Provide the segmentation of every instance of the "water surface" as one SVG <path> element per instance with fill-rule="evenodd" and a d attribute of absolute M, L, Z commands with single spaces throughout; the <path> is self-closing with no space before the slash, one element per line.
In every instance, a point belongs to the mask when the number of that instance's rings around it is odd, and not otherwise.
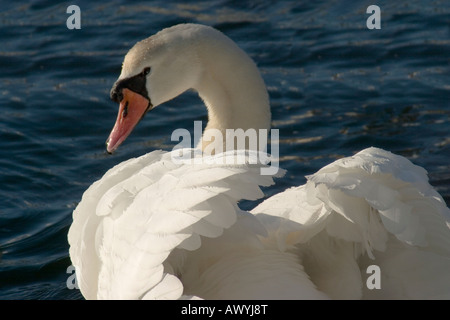
<path fill-rule="evenodd" d="M 450 199 L 450 105 L 450 27 L 450 7 L 447 1 L 376 1 L 381 9 L 381 30 L 368 30 L 366 25 L 368 1 L 190 1 L 116 1 L 101 4 L 90 1 L 63 2 L 49 1 L 11 1 L 3 3 L 0 15 L 0 186 L 0 299 L 80 299 L 79 290 L 69 290 L 66 285 L 69 265 L 67 234 L 72 219 L 71 215 L 85 189 L 116 163 L 158 149 L 170 149 L 176 144 L 169 139 L 175 128 L 193 129 L 193 120 L 207 120 L 205 108 L 195 93 L 189 92 L 149 113 L 115 155 L 105 154 L 105 141 L 115 121 L 117 105 L 109 100 L 109 90 L 119 74 L 123 56 L 134 43 L 166 27 L 183 22 L 203 23 L 221 30 L 238 43 L 258 63 L 270 95 L 274 127 L 280 130 L 281 166 L 289 171 L 287 175 L 265 191 L 268 196 L 304 182 L 304 176 L 313 173 L 326 164 L 370 146 L 380 147 L 405 156 L 428 170 L 431 182 L 449 203 Z M 81 9 L 81 30 L 68 30 L 66 7 L 76 3 Z M 246 208 L 254 207 L 254 203 L 243 203 Z"/>

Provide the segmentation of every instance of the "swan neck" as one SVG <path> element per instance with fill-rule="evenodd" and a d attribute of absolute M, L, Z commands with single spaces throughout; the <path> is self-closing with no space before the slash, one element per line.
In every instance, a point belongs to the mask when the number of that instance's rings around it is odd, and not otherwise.
<path fill-rule="evenodd" d="M 207 50 L 205 55 L 200 58 L 204 62 L 203 69 L 203 73 L 196 89 L 204 102 L 208 112 L 208 122 L 205 132 L 209 129 L 216 129 L 224 133 L 228 129 L 241 129 L 246 130 L 252 128 L 256 130 L 261 129 L 269 129 L 271 117 L 268 94 L 263 80 L 256 66 L 249 56 L 245 53 L 232 42 L 229 42 L 225 48 L 215 45 L 213 50 Z"/>

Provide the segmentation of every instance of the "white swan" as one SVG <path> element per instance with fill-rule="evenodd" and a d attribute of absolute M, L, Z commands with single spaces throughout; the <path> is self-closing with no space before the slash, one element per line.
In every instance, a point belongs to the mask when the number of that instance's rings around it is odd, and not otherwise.
<path fill-rule="evenodd" d="M 126 161 L 111 169 L 88 189 L 73 214 L 73 223 L 68 234 L 71 260 L 76 269 L 79 286 L 84 297 L 91 299 L 169 299 L 190 298 L 213 299 L 293 299 L 428 298 L 450 298 L 450 251 L 449 210 L 441 197 L 428 183 L 427 172 L 404 158 L 376 148 L 369 148 L 351 157 L 338 160 L 309 177 L 305 185 L 287 190 L 266 200 L 249 213 L 240 210 L 237 204 L 240 199 L 257 199 L 263 196 L 260 187 L 272 184 L 272 177 L 259 174 L 260 165 L 195 164 L 175 163 L 172 158 L 174 152 L 155 151 L 138 158 Z M 257 69 L 251 59 L 228 38 L 213 28 L 186 23 L 166 29 L 136 44 L 125 57 L 122 72 L 111 92 L 112 99 L 120 103 L 118 118 L 107 143 L 108 152 L 114 151 L 148 110 L 192 88 L 197 91 L 208 109 L 209 121 L 206 129 L 248 128 L 269 129 L 270 113 L 267 91 Z M 206 148 L 208 141 L 204 139 L 199 148 Z"/>

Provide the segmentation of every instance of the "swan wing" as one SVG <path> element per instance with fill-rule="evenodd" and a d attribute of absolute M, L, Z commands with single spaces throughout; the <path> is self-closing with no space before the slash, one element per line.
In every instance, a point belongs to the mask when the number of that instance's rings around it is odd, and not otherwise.
<path fill-rule="evenodd" d="M 368 148 L 351 157 L 344 158 L 334 162 L 308 177 L 305 185 L 287 190 L 266 200 L 252 211 L 276 237 L 281 250 L 295 250 L 302 258 L 305 269 L 320 290 L 335 298 L 449 298 L 450 294 L 450 212 L 441 196 L 429 184 L 426 171 L 405 158 L 377 148 Z M 366 282 L 368 277 L 367 268 L 371 265 L 379 266 L 382 288 L 370 290 Z"/>
<path fill-rule="evenodd" d="M 111 169 L 85 192 L 81 201 L 73 213 L 73 223 L 69 231 L 70 255 L 76 270 L 79 287 L 86 298 L 131 299 L 141 298 L 152 299 L 172 299 L 181 298 L 183 291 L 183 284 L 175 275 L 167 272 L 174 269 L 165 262 L 171 252 L 176 248 L 191 251 L 198 249 L 201 245 L 201 237 L 217 237 L 236 222 L 238 209 L 237 202 L 242 199 L 256 199 L 263 196 L 260 186 L 266 186 L 273 183 L 272 177 L 259 175 L 260 165 L 242 164 L 227 164 L 231 162 L 204 161 L 200 164 L 174 161 L 172 152 L 155 151 L 135 159 L 131 159 Z"/>

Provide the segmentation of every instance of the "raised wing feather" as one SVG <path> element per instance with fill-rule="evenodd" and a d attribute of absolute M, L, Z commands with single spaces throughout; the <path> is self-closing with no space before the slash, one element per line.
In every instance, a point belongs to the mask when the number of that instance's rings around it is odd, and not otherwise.
<path fill-rule="evenodd" d="M 180 298 L 183 292 L 180 281 L 174 276 L 168 273 L 170 266 L 164 263 L 171 252 L 176 248 L 194 250 L 201 246 L 201 237 L 218 237 L 236 221 L 237 203 L 240 199 L 255 199 L 263 195 L 259 186 L 273 184 L 272 177 L 261 176 L 259 170 L 262 165 L 228 165 L 228 160 L 219 165 L 213 161 L 200 163 L 187 163 L 172 161 L 172 154 L 157 151 L 123 163 L 107 172 L 102 179 L 93 184 L 85 193 L 82 200 L 73 214 L 74 221 L 69 232 L 70 255 L 77 272 L 78 283 L 85 298 L 133 299 L 140 298 Z M 233 190 L 236 185 L 245 185 L 244 189 Z"/>
<path fill-rule="evenodd" d="M 425 169 L 414 165 L 407 159 L 376 148 L 369 148 L 351 157 L 338 160 L 308 177 L 306 185 L 288 190 L 270 198 L 254 209 L 252 213 L 256 214 L 278 240 L 279 247 L 284 250 L 295 250 L 303 259 L 304 267 L 318 287 L 330 296 L 337 298 L 353 298 L 370 297 L 397 298 L 450 297 L 450 235 L 449 222 L 450 212 L 442 198 L 429 184 Z M 372 263 L 380 266 L 384 283 L 384 291 L 370 292 L 365 285 L 366 267 Z"/>

